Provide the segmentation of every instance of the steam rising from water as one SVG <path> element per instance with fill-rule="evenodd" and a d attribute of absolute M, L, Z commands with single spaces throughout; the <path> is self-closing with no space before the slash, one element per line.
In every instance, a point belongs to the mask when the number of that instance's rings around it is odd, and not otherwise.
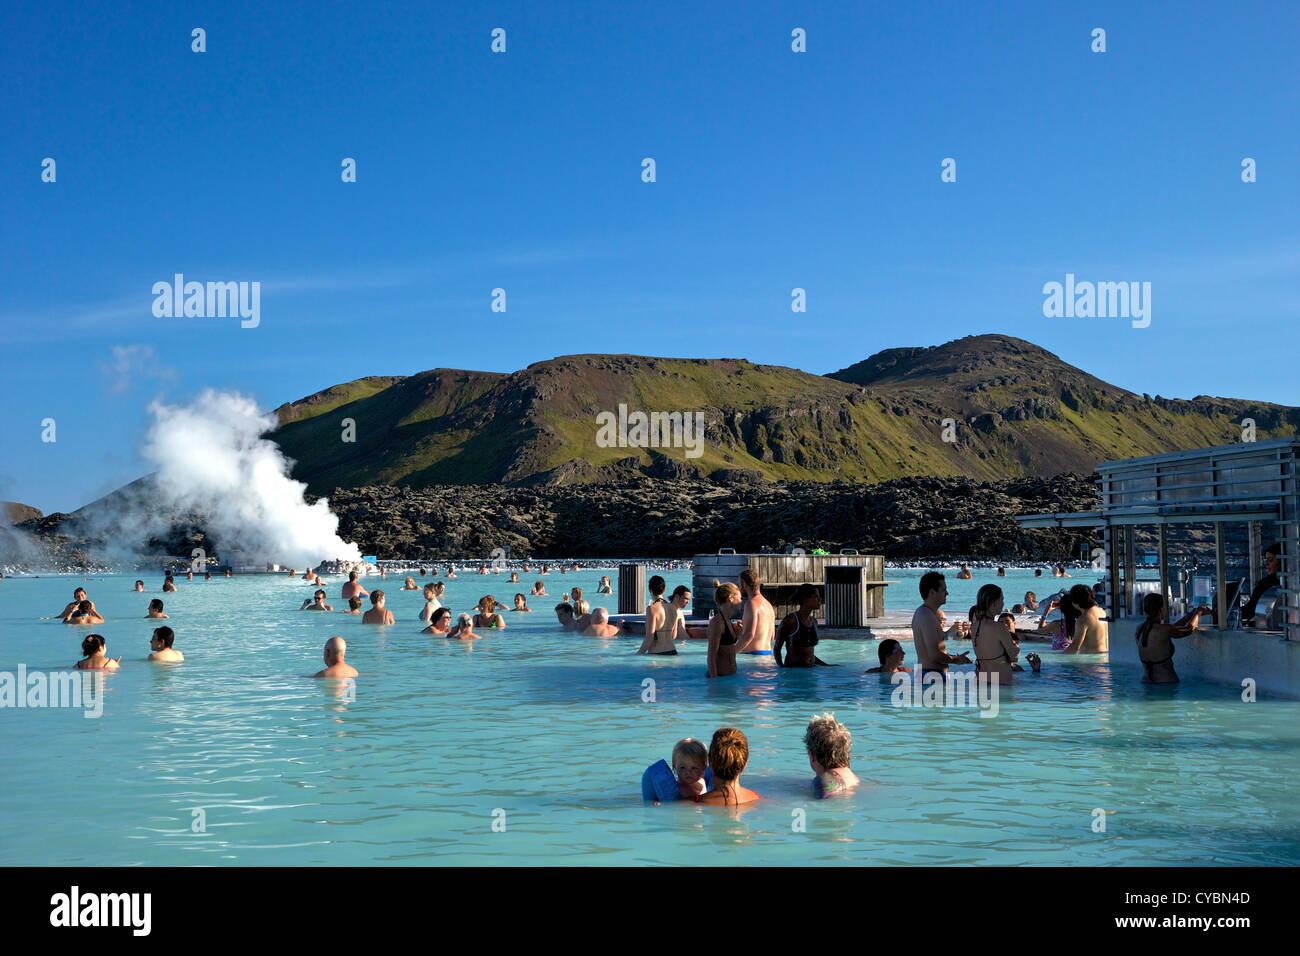
<path fill-rule="evenodd" d="M 207 389 L 189 406 L 168 406 L 156 400 L 149 408 L 154 420 L 141 454 L 158 468 L 155 479 L 159 507 L 170 512 L 192 511 L 203 516 L 205 528 L 225 551 L 238 546 L 259 559 L 305 567 L 327 558 L 360 559 L 359 548 L 337 536 L 338 519 L 330 512 L 325 498 L 309 506 L 303 497 L 306 485 L 289 477 L 290 464 L 277 445 L 261 436 L 278 425 L 275 415 L 260 413 L 254 401 L 237 394 Z"/>

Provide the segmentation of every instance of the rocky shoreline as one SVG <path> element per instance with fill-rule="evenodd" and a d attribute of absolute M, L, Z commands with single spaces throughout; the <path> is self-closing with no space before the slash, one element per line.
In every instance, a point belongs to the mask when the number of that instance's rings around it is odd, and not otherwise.
<path fill-rule="evenodd" d="M 380 558 L 412 556 L 456 560 L 504 554 L 514 558 L 645 556 L 679 558 L 729 547 L 744 552 L 855 548 L 897 561 L 916 561 L 941 554 L 947 560 L 1065 563 L 1078 558 L 1092 540 L 1077 530 L 1021 530 L 1014 519 L 1024 513 L 1089 510 L 1098 506 L 1092 478 L 1078 475 L 982 482 L 961 478 L 914 477 L 873 484 L 765 481 L 740 471 L 711 479 L 643 476 L 616 482 L 536 486 L 474 485 L 443 486 L 417 490 L 378 485 L 336 490 L 328 497 L 330 508 L 340 518 L 339 535 Z M 77 536 L 71 516 L 57 513 L 14 526 L 42 550 L 47 567 L 102 567 L 102 542 Z M 200 541 L 216 555 L 223 544 L 205 534 L 200 521 L 186 515 L 166 538 L 132 544 L 142 553 L 185 555 Z M 37 564 L 30 554 L 20 562 L 0 554 L 0 563 Z"/>

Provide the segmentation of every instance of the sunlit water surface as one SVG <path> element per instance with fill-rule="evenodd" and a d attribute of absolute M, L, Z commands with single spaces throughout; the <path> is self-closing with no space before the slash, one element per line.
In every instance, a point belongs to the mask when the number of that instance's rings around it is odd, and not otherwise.
<path fill-rule="evenodd" d="M 737 677 L 706 680 L 704 643 L 691 641 L 676 658 L 637 657 L 638 638 L 604 641 L 558 632 L 551 609 L 558 593 L 577 583 L 594 603 L 597 578 L 609 569 L 546 577 L 552 597 L 530 599 L 536 614 L 507 613 L 509 628 L 470 645 L 420 635 L 420 593 L 399 591 L 400 579 L 384 584 L 397 625 L 365 627 L 357 617 L 297 611 L 312 587 L 277 575 L 179 583 L 180 592 L 164 596 L 184 665 L 145 663 L 152 626 L 143 616 L 162 579 L 151 573 L 144 595 L 130 590 L 135 574 L 84 581 L 108 622 L 95 626 L 123 667 L 106 678 L 102 718 L 51 708 L 0 709 L 5 786 L 0 790 L 0 862 L 10 864 L 173 865 L 526 864 L 1295 864 L 1300 861 L 1300 828 L 1290 793 L 1300 742 L 1300 702 L 1266 698 L 1246 704 L 1234 688 L 1200 684 L 1150 688 L 1099 659 L 1044 653 L 1043 674 L 1002 692 L 998 716 L 984 719 L 977 709 L 891 707 L 892 687 L 862 674 L 877 658 L 871 642 L 824 641 L 818 653 L 841 667 L 780 671 L 763 659 L 743 658 Z M 683 804 L 646 808 L 639 799 L 640 772 L 686 734 L 706 740 L 723 724 L 746 732 L 752 755 L 743 782 L 765 798 L 742 812 Z M 63 669 L 77 661 L 83 629 L 36 618 L 60 611 L 80 577 L 0 580 L 0 671 Z M 861 789 L 846 799 L 814 800 L 801 736 L 810 714 L 830 710 L 851 728 Z M 352 701 L 336 687 L 307 677 L 322 666 L 321 646 L 334 633 L 349 640 L 348 661 L 361 671 Z M 459 613 L 490 591 L 501 601 L 529 588 L 468 574 L 450 582 L 444 603 Z M 919 572 L 891 571 L 890 607 L 913 606 Z M 1042 596 L 1053 584 L 1017 570 L 1001 581 L 1013 601 L 1031 586 Z M 950 579 L 950 611 L 962 613 L 990 572 L 969 583 Z M 341 580 L 327 582 L 335 607 Z M 670 573 L 670 587 L 690 578 Z"/>

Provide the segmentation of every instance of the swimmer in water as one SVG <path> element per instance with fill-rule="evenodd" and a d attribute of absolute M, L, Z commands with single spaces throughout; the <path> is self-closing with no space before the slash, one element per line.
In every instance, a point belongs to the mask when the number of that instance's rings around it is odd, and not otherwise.
<path fill-rule="evenodd" d="M 538 579 L 534 585 L 531 592 L 531 596 L 548 596 L 546 593 L 544 583 Z"/>
<path fill-rule="evenodd" d="M 166 619 L 170 616 L 164 613 L 164 605 L 162 599 L 152 599 L 149 604 L 148 611 L 146 618 L 151 619 Z"/>
<path fill-rule="evenodd" d="M 685 619 L 682 611 L 690 601 L 690 591 L 684 586 L 678 586 L 668 601 L 663 596 L 667 584 L 661 576 L 655 575 L 647 583 L 648 590 L 654 599 L 647 607 L 644 640 L 637 653 L 656 655 L 674 655 L 678 653 L 675 642 L 686 638 Z"/>
<path fill-rule="evenodd" d="M 610 578 L 607 576 L 602 576 L 598 585 L 597 592 L 599 594 L 612 594 L 612 587 Z"/>
<path fill-rule="evenodd" d="M 708 753 L 708 764 L 713 774 L 713 789 L 695 798 L 697 803 L 714 806 L 736 806 L 760 800 L 759 794 L 740 785 L 740 778 L 747 765 L 749 754 L 748 742 L 743 732 L 736 728 L 724 727 L 714 733 Z"/>
<path fill-rule="evenodd" d="M 496 609 L 496 603 L 493 596 L 487 595 L 482 598 L 477 606 L 478 613 L 472 619 L 473 626 L 488 629 L 503 629 L 507 626 L 504 618 Z"/>
<path fill-rule="evenodd" d="M 449 638 L 453 639 L 468 640 L 478 639 L 482 636 L 473 632 L 473 618 L 467 613 L 463 613 L 459 616 L 456 628 L 448 634 Z"/>
<path fill-rule="evenodd" d="M 304 610 L 319 611 L 333 611 L 332 606 L 326 603 L 326 592 L 322 589 L 317 589 L 312 600 L 305 600 L 300 608 L 300 611 Z"/>
<path fill-rule="evenodd" d="M 812 717 L 807 727 L 803 740 L 811 768 L 817 775 L 813 782 L 814 792 L 818 799 L 837 793 L 844 793 L 858 786 L 860 779 L 850 770 L 851 748 L 851 735 L 847 727 L 835 719 L 832 713 Z"/>
<path fill-rule="evenodd" d="M 162 589 L 163 593 L 176 592 L 177 588 L 172 575 L 166 575 Z"/>
<path fill-rule="evenodd" d="M 814 649 L 819 641 L 816 626 L 816 610 L 821 607 L 820 594 L 815 586 L 805 582 L 797 587 L 793 598 L 798 608 L 784 618 L 777 630 L 774 651 L 774 658 L 779 667 L 801 667 L 830 666 L 815 655 Z M 788 642 L 789 647 L 788 654 L 783 661 L 782 652 Z"/>
<path fill-rule="evenodd" d="M 524 594 L 520 593 L 515 593 L 513 601 L 514 605 L 511 611 L 520 612 L 531 612 L 533 609 L 526 607 L 526 598 Z"/>
<path fill-rule="evenodd" d="M 517 572 L 511 572 L 511 577 L 510 575 L 509 583 L 518 583 L 519 578 Z"/>
<path fill-rule="evenodd" d="M 192 581 L 193 579 L 193 572 L 192 570 L 187 572 L 186 577 L 187 577 L 187 581 Z"/>
<path fill-rule="evenodd" d="M 1167 607 L 1163 597 L 1157 593 L 1148 593 L 1143 599 L 1144 622 L 1138 627 L 1135 636 L 1138 647 L 1139 658 L 1143 666 L 1142 682 L 1156 684 L 1179 683 L 1179 678 L 1172 664 L 1175 648 L 1172 641 L 1191 635 L 1198 628 L 1200 615 L 1212 613 L 1212 608 L 1203 605 L 1195 608 L 1176 623 L 1166 623 Z"/>
<path fill-rule="evenodd" d="M 486 565 L 481 565 L 479 569 L 476 573 L 480 575 L 487 575 L 490 573 Z"/>
<path fill-rule="evenodd" d="M 976 672 L 996 675 L 999 685 L 1009 685 L 1013 679 L 1014 667 L 1020 653 L 1019 644 L 1000 616 L 1003 608 L 1003 593 L 998 585 L 986 584 L 979 589 L 971 629 L 971 638 L 976 660 Z"/>
<path fill-rule="evenodd" d="M 566 631 L 577 630 L 577 625 L 574 618 L 572 606 L 566 602 L 562 602 L 556 605 L 555 610 L 559 624 Z"/>
<path fill-rule="evenodd" d="M 419 620 L 428 623 L 431 619 L 433 613 L 442 606 L 440 599 L 445 591 L 445 584 L 441 582 L 432 582 L 425 585 L 423 589 L 423 595 L 425 602 L 419 616 Z"/>
<path fill-rule="evenodd" d="M 775 625 L 774 609 L 766 597 L 762 594 L 759 576 L 754 570 L 746 568 L 740 575 L 740 589 L 744 610 L 741 624 L 740 641 L 737 653 L 771 656 Z"/>
<path fill-rule="evenodd" d="M 960 568 L 956 576 L 957 579 L 968 580 L 974 577 L 967 564 L 963 563 Z"/>
<path fill-rule="evenodd" d="M 90 625 L 104 622 L 104 618 L 96 612 L 90 600 L 83 600 L 64 620 L 69 625 Z"/>
<path fill-rule="evenodd" d="M 102 635 L 92 633 L 87 635 L 82 644 L 83 659 L 74 664 L 74 669 L 91 670 L 109 670 L 119 668 L 121 658 L 109 659 L 106 654 L 106 642 Z"/>
<path fill-rule="evenodd" d="M 341 593 L 342 600 L 347 600 L 353 597 L 366 597 L 370 595 L 358 581 L 358 573 L 352 570 L 349 574 L 349 580 L 342 586 Z"/>
<path fill-rule="evenodd" d="M 341 609 L 340 613 L 354 615 L 361 613 L 361 609 L 363 604 L 362 598 L 358 596 L 354 596 L 348 599 L 349 609 Z"/>
<path fill-rule="evenodd" d="M 336 679 L 353 678 L 359 676 L 359 672 L 345 662 L 346 649 L 347 645 L 343 638 L 336 636 L 331 638 L 324 644 L 324 661 L 327 666 L 322 670 L 313 675 L 313 678 L 332 678 Z"/>
<path fill-rule="evenodd" d="M 420 633 L 444 636 L 449 636 L 451 628 L 451 613 L 446 607 L 441 607 L 433 612 L 429 626 L 423 629 Z"/>
<path fill-rule="evenodd" d="M 618 627 L 609 623 L 609 617 L 607 608 L 599 607 L 591 612 L 588 625 L 579 632 L 583 636 L 609 638 L 618 636 L 620 632 Z"/>
<path fill-rule="evenodd" d="M 670 767 L 676 780 L 678 799 L 694 800 L 706 793 L 705 776 L 709 753 L 700 741 L 688 737 L 678 741 L 672 750 Z M 643 792 L 646 785 L 645 778 L 653 772 L 654 767 L 650 767 L 643 778 Z M 658 807 L 662 802 L 655 798 L 652 804 Z"/>
<path fill-rule="evenodd" d="M 151 652 L 145 660 L 171 663 L 184 661 L 183 653 L 173 648 L 175 633 L 170 627 L 162 626 L 154 630 L 150 642 Z"/>
<path fill-rule="evenodd" d="M 905 652 L 901 644 L 898 640 L 890 638 L 881 641 L 878 648 L 878 654 L 880 666 L 868 669 L 865 673 L 878 673 L 886 676 L 897 672 L 911 673 L 911 668 L 904 666 Z"/>
<path fill-rule="evenodd" d="M 385 608 L 385 595 L 382 589 L 376 589 L 370 596 L 373 607 L 364 613 L 362 620 L 362 624 L 392 625 L 395 621 L 393 613 Z"/>
<path fill-rule="evenodd" d="M 590 611 L 590 605 L 583 597 L 581 588 L 576 587 L 572 589 L 572 598 L 571 602 L 574 608 L 574 614 L 580 616 L 589 615 Z"/>
<path fill-rule="evenodd" d="M 74 595 L 73 600 L 66 605 L 65 608 L 53 617 L 64 621 L 66 621 L 71 613 L 77 610 L 80 604 L 88 599 L 88 595 L 84 588 L 78 587 L 74 589 Z M 91 601 L 91 608 L 94 609 L 94 605 Z"/>
<path fill-rule="evenodd" d="M 710 618 L 706 633 L 707 641 L 707 677 L 714 677 L 734 675 L 737 671 L 736 658 L 739 635 L 734 619 L 743 613 L 741 589 L 729 582 L 721 583 L 715 580 L 715 614 Z"/>
<path fill-rule="evenodd" d="M 136 580 L 134 587 L 135 592 L 142 592 L 145 590 L 144 583 L 142 580 Z"/>

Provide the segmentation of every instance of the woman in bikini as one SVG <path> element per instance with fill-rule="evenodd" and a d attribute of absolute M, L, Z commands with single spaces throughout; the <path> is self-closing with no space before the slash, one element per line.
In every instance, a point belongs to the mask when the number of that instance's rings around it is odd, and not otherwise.
<path fill-rule="evenodd" d="M 816 657 L 814 650 L 819 640 L 816 628 L 816 611 L 821 605 L 819 592 L 815 586 L 809 583 L 802 583 L 795 591 L 794 600 L 798 609 L 785 617 L 777 629 L 773 653 L 777 665 L 783 667 L 801 667 L 832 666 Z M 788 642 L 788 653 L 783 661 L 782 651 Z"/>
<path fill-rule="evenodd" d="M 1179 682 L 1179 678 L 1171 663 L 1175 651 L 1173 640 L 1188 636 L 1196 630 L 1202 613 L 1211 613 L 1212 608 L 1199 605 L 1175 624 L 1165 622 L 1167 609 L 1163 596 L 1157 593 L 1150 593 L 1143 597 L 1143 611 L 1146 619 L 1138 628 L 1135 636 L 1138 646 L 1138 653 L 1144 669 L 1142 682 L 1162 684 Z"/>
<path fill-rule="evenodd" d="M 737 627 L 732 619 L 740 614 L 742 609 L 741 592 L 735 584 L 716 582 L 715 596 L 716 612 L 710 619 L 707 631 L 708 649 L 708 664 L 707 677 L 734 675 L 737 671 L 736 658 L 736 647 L 738 643 Z"/>
<path fill-rule="evenodd" d="M 105 639 L 100 634 L 89 634 L 82 642 L 83 659 L 74 664 L 74 669 L 93 670 L 101 670 L 118 669 L 120 665 L 120 659 L 109 659 L 105 653 L 106 643 Z"/>
<path fill-rule="evenodd" d="M 679 628 L 679 610 L 675 603 L 664 599 L 666 583 L 661 576 L 655 575 L 646 584 L 653 599 L 647 607 L 646 614 L 645 636 L 637 654 L 674 655 L 678 653 L 674 642 Z"/>
<path fill-rule="evenodd" d="M 971 638 L 976 659 L 976 673 L 997 674 L 999 684 L 1010 684 L 1013 679 L 1014 662 L 1019 658 L 1020 648 L 1012 632 L 1000 617 L 1003 606 L 1003 592 L 997 585 L 987 584 L 979 589 L 971 630 Z"/>
<path fill-rule="evenodd" d="M 493 596 L 489 595 L 482 598 L 478 606 L 479 613 L 473 617 L 473 626 L 488 629 L 504 629 L 506 624 L 503 616 L 496 611 L 496 603 Z"/>

